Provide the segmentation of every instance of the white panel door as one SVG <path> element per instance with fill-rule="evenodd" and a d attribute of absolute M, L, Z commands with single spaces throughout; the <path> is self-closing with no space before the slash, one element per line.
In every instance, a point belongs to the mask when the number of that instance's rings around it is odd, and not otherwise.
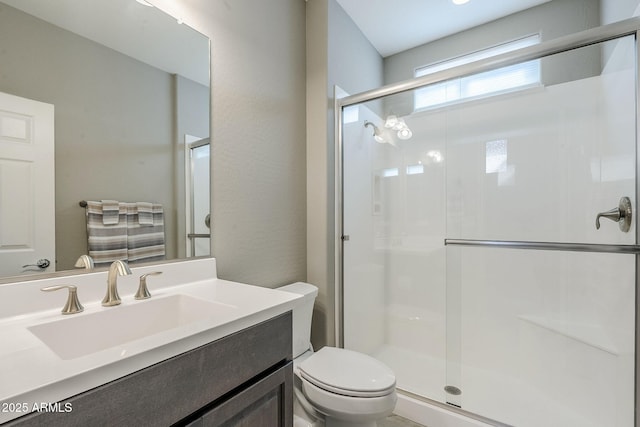
<path fill-rule="evenodd" d="M 54 210 L 55 194 L 54 157 L 54 105 L 44 103 L 0 92 L 0 276 L 10 276 L 36 272 L 55 271 L 55 214 Z"/>

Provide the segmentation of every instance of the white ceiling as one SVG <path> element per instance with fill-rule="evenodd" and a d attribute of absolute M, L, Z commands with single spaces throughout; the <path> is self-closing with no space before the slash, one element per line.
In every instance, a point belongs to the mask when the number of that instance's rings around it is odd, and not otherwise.
<path fill-rule="evenodd" d="M 463 5 L 456 5 L 449 0 L 336 0 L 342 7 L 382 56 L 386 57 L 419 45 L 456 33 L 541 4 L 552 0 L 471 0 Z"/>

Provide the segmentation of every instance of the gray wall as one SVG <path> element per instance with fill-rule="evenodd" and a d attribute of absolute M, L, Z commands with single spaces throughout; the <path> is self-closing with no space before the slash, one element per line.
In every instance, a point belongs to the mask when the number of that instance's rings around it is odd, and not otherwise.
<path fill-rule="evenodd" d="M 271 287 L 306 279 L 306 172 L 305 79 L 305 3 L 301 0 L 272 0 L 268 1 L 242 0 L 150 0 L 156 6 L 183 19 L 185 23 L 211 38 L 212 50 L 212 254 L 216 257 L 220 278 Z"/>
<path fill-rule="evenodd" d="M 87 251 L 85 212 L 77 203 L 81 200 L 113 199 L 123 201 L 152 201 L 162 203 L 165 208 L 167 259 L 177 256 L 177 219 L 182 211 L 182 200 L 176 199 L 176 167 L 182 167 L 176 163 L 174 111 L 178 88 L 173 76 L 2 4 L 0 8 L 0 91 L 53 104 L 55 108 L 56 230 L 57 270 L 71 269 L 77 257 Z M 201 94 L 205 94 L 205 108 L 208 103 L 208 89 L 198 85 Z"/>
<path fill-rule="evenodd" d="M 313 342 L 316 347 L 335 342 L 335 219 L 335 161 L 333 93 L 335 84 L 349 93 L 357 93 L 382 85 L 382 59 L 376 51 L 335 0 L 308 0 L 307 5 L 307 197 L 307 237 L 308 241 L 307 268 L 308 281 L 318 286 L 320 290 L 314 315 Z"/>
<path fill-rule="evenodd" d="M 220 277 L 270 287 L 298 280 L 307 280 L 320 288 L 313 335 L 316 348 L 333 341 L 333 245 L 334 191 L 332 99 L 333 85 L 338 84 L 348 91 L 356 92 L 379 86 L 382 82 L 382 60 L 333 0 L 273 0 L 268 2 L 185 0 L 177 4 L 169 0 L 152 0 L 155 4 L 212 38 L 212 168 L 212 184 L 213 254 L 217 259 Z M 352 56 L 354 46 L 358 47 L 359 56 Z M 334 39 L 330 47 L 329 32 Z"/>

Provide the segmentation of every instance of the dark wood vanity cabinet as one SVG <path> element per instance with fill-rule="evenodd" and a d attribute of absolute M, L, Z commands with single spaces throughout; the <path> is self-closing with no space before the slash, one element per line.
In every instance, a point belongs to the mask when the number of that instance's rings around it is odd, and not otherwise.
<path fill-rule="evenodd" d="M 90 426 L 180 426 L 203 427 L 207 426 L 242 427 L 293 427 L 293 413 L 292 324 L 291 312 L 281 315 L 151 366 L 61 402 L 60 407 L 70 404 L 71 411 L 33 413 L 9 422 L 6 426 L 44 426 L 51 427 Z"/>

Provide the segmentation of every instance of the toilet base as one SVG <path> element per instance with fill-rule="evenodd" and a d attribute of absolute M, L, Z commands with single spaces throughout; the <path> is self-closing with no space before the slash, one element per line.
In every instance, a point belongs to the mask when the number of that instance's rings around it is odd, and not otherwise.
<path fill-rule="evenodd" d="M 377 427 L 378 425 L 376 421 L 359 422 L 339 420 L 324 416 L 314 411 L 314 415 L 310 414 L 309 412 L 300 401 L 300 390 L 298 389 L 294 391 L 295 396 L 294 397 L 294 414 L 293 427 Z"/>

